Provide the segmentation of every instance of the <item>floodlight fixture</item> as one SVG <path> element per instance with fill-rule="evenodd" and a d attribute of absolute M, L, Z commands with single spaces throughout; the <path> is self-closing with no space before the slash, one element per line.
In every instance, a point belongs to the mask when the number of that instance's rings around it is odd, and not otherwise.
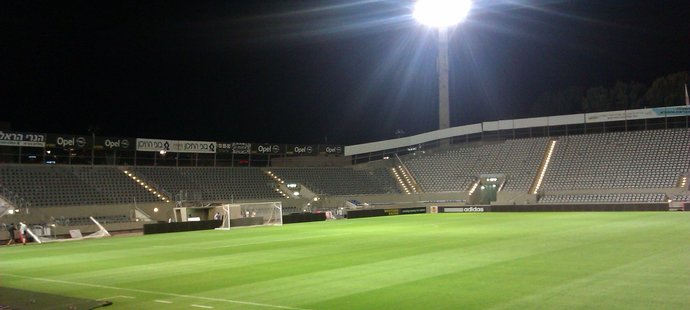
<path fill-rule="evenodd" d="M 449 58 L 448 45 L 449 37 L 448 33 L 450 28 L 460 23 L 465 20 L 472 6 L 472 0 L 418 0 L 415 4 L 413 14 L 414 18 L 422 24 L 438 29 L 438 54 L 437 63 L 439 98 L 439 129 L 443 130 L 450 127 L 449 68 Z M 449 145 L 449 140 L 447 139 L 441 140 L 441 145 Z"/>
<path fill-rule="evenodd" d="M 415 5 L 413 15 L 416 20 L 425 25 L 436 28 L 448 28 L 460 23 L 465 20 L 472 6 L 472 0 L 418 0 Z"/>

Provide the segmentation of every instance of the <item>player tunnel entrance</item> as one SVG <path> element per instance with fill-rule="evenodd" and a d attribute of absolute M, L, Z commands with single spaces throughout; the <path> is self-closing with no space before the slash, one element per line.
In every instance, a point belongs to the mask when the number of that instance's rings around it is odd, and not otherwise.
<path fill-rule="evenodd" d="M 506 180 L 505 175 L 501 174 L 482 174 L 479 178 L 479 184 L 477 190 L 477 204 L 490 204 L 492 202 L 497 200 L 497 194 L 502 187 Z"/>

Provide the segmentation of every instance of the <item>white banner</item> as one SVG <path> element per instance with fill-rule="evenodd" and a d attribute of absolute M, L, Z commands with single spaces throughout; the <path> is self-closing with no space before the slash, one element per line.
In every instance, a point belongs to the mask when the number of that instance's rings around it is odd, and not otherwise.
<path fill-rule="evenodd" d="M 178 152 L 187 153 L 216 153 L 216 142 L 202 141 L 175 141 L 178 142 Z"/>
<path fill-rule="evenodd" d="M 166 152 L 170 151 L 174 148 L 173 144 L 173 140 L 150 139 L 140 138 L 136 138 L 136 151 L 150 151 L 155 152 L 166 151 Z"/>
<path fill-rule="evenodd" d="M 0 131 L 0 145 L 5 146 L 12 146 L 35 147 L 45 147 L 46 139 L 46 135 L 37 133 L 10 132 Z"/>
<path fill-rule="evenodd" d="M 186 153 L 216 153 L 216 142 L 202 141 L 190 141 L 170 140 L 156 139 L 136 138 L 136 150 L 140 151 L 161 152 L 159 151 Z"/>
<path fill-rule="evenodd" d="M 666 117 L 671 117 L 686 116 L 690 115 L 690 107 L 684 106 L 674 106 L 672 107 L 662 107 L 642 109 L 625 110 L 605 112 L 591 113 L 586 113 L 586 123 L 606 122 L 615 121 L 661 118 Z"/>

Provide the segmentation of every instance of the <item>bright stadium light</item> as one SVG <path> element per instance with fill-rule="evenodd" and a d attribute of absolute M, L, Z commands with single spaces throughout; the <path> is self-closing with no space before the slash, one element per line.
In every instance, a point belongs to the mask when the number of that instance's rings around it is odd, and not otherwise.
<path fill-rule="evenodd" d="M 472 6 L 472 0 L 420 0 L 415 3 L 413 17 L 421 23 L 428 26 L 438 28 L 445 28 L 453 26 L 463 21 L 467 16 Z"/>
<path fill-rule="evenodd" d="M 439 89 L 439 129 L 446 129 L 450 127 L 449 96 L 449 76 L 448 29 L 464 21 L 468 15 L 472 5 L 472 0 L 418 0 L 415 5 L 413 15 L 419 23 L 438 29 L 438 56 L 437 60 Z M 444 139 L 441 145 L 446 145 L 450 142 Z"/>

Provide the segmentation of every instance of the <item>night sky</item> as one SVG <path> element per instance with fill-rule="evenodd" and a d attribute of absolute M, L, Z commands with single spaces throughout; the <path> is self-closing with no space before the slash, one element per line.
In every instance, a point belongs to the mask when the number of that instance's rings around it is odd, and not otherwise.
<path fill-rule="evenodd" d="M 393 138 L 398 128 L 411 135 L 437 129 L 436 39 L 433 32 L 411 18 L 412 1 L 274 1 L 254 1 L 3 1 L 0 5 L 0 121 L 10 122 L 13 130 L 72 134 L 87 133 L 90 126 L 98 127 L 98 135 L 240 142 L 312 143 L 353 144 Z M 451 126 L 503 119 L 544 116 L 532 113 L 531 104 L 542 92 L 573 86 L 611 86 L 617 81 L 638 81 L 648 85 L 658 77 L 690 69 L 690 1 L 588 1 L 513 1 L 477 1 L 466 22 L 453 31 L 451 41 Z"/>

